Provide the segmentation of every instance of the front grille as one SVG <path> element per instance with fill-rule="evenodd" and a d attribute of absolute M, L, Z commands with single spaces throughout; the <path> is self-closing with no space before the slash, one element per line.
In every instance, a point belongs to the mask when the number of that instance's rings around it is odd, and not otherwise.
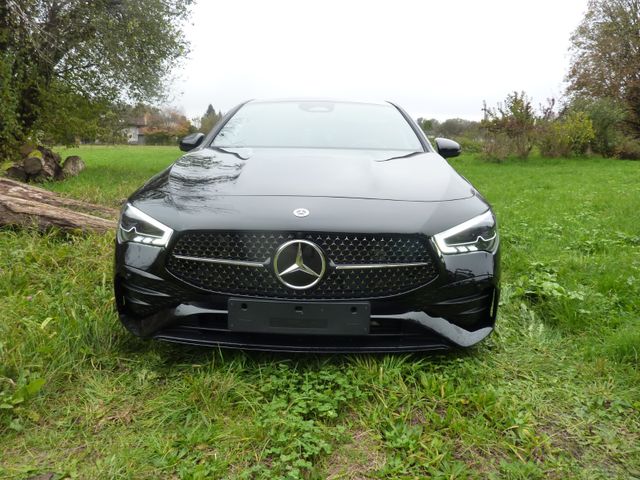
<path fill-rule="evenodd" d="M 226 294 L 271 298 L 328 299 L 375 298 L 404 293 L 431 282 L 437 275 L 437 270 L 431 254 L 428 239 L 421 235 L 362 234 L 338 233 L 305 233 L 298 235 L 288 232 L 194 232 L 183 234 L 178 240 L 169 257 L 167 268 L 173 275 L 190 284 L 205 290 Z M 329 267 L 323 279 L 315 286 L 307 290 L 292 290 L 281 284 L 273 272 L 270 261 L 278 247 L 285 242 L 293 239 L 304 239 L 316 243 L 325 253 Z M 204 262 L 199 260 L 180 258 L 175 256 L 268 263 L 263 267 Z M 370 265 L 420 263 L 420 265 L 382 268 L 364 268 Z M 349 269 L 336 269 L 335 265 L 350 265 Z"/>

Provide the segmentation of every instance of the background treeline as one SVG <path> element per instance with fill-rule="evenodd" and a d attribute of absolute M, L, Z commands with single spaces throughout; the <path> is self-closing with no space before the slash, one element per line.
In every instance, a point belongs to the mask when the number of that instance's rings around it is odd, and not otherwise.
<path fill-rule="evenodd" d="M 484 118 L 480 121 L 471 121 L 457 118 L 440 121 L 433 119 L 417 118 L 418 124 L 429 137 L 447 137 L 458 141 L 466 152 L 478 153 L 488 160 L 501 161 L 511 157 L 525 159 L 534 151 L 545 157 L 570 157 L 595 153 L 603 156 L 630 159 L 640 159 L 640 141 L 627 122 L 628 114 L 624 104 L 616 99 L 606 97 L 598 98 L 579 96 L 566 101 L 558 108 L 556 99 L 548 99 L 546 103 L 534 108 L 532 100 L 523 92 L 512 92 L 494 107 L 483 106 Z"/>
<path fill-rule="evenodd" d="M 168 74 L 181 62 L 190 48 L 181 27 L 189 17 L 190 0 L 147 0 L 143 5 L 133 1 L 91 2 L 72 0 L 64 2 L 6 0 L 0 3 L 0 161 L 15 159 L 24 143 L 37 144 L 117 143 L 125 141 L 126 129 L 131 126 L 131 119 L 143 111 L 150 122 L 143 122 L 146 143 L 175 143 L 178 137 L 196 130 L 208 132 L 222 114 L 209 105 L 202 117 L 189 120 L 177 109 L 149 106 L 167 104 L 166 90 Z M 534 149 L 543 155 L 564 157 L 592 152 L 609 157 L 640 159 L 640 0 L 590 0 L 584 18 L 571 37 L 571 61 L 566 77 L 567 87 L 561 102 L 550 101 L 536 107 L 524 92 L 513 92 L 496 106 L 483 106 L 484 118 L 481 122 L 453 119 L 442 121 L 420 119 L 421 126 L 429 135 L 451 137 L 460 141 L 467 151 L 482 152 L 487 158 L 501 160 L 511 157 L 526 158 Z"/>
<path fill-rule="evenodd" d="M 454 119 L 440 123 L 434 120 L 419 119 L 421 127 L 430 135 L 451 137 L 458 140 L 467 150 L 482 152 L 488 159 L 501 160 L 511 157 L 526 158 L 536 148 L 543 156 L 564 157 L 594 152 L 604 156 L 640 160 L 640 0 L 590 0 L 586 14 L 571 38 L 571 64 L 566 77 L 567 85 L 565 96 L 559 107 L 553 99 L 535 109 L 530 98 L 523 92 L 513 92 L 495 107 L 483 107 L 484 118 L 480 123 Z"/>
<path fill-rule="evenodd" d="M 181 111 L 173 107 L 157 108 L 149 106 L 142 106 L 149 113 L 146 118 L 148 123 L 144 126 L 145 138 L 145 144 L 152 145 L 176 145 L 181 137 L 197 132 L 208 133 L 223 115 L 222 111 L 216 111 L 210 103 L 203 116 L 189 120 Z"/>
<path fill-rule="evenodd" d="M 216 111 L 211 104 L 201 117 L 188 119 L 182 110 L 173 106 L 158 107 L 153 105 L 142 103 L 131 105 L 124 103 L 113 103 L 99 115 L 95 115 L 95 110 L 87 105 L 86 116 L 80 115 L 80 108 L 65 119 L 57 113 L 49 119 L 47 131 L 38 131 L 34 142 L 51 145 L 75 146 L 81 144 L 127 144 L 127 129 L 135 125 L 144 136 L 144 145 L 176 145 L 182 137 L 195 132 L 208 133 L 222 116 L 222 111 Z"/>

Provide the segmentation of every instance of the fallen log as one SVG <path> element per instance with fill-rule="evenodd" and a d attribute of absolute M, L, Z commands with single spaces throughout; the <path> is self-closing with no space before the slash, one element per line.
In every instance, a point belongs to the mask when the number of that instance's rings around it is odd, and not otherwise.
<path fill-rule="evenodd" d="M 41 203 L 0 194 L 0 225 L 12 225 L 26 227 L 36 227 L 42 230 L 54 227 L 66 230 L 75 230 L 92 231 L 103 233 L 115 230 L 117 222 L 67 209 Z"/>
<path fill-rule="evenodd" d="M 117 209 L 107 207 L 60 196 L 50 191 L 37 187 L 6 178 L 0 177 L 0 194 L 23 199 L 28 199 L 50 205 L 82 212 L 107 218 L 108 219 L 115 219 L 118 215 Z"/>
<path fill-rule="evenodd" d="M 117 210 L 102 206 L 63 197 L 43 189 L 26 185 L 6 178 L 0 178 L 0 225 L 8 225 L 28 227 L 36 227 L 42 230 L 54 227 L 66 230 L 74 230 L 91 231 L 102 233 L 115 230 L 116 224 Z"/>

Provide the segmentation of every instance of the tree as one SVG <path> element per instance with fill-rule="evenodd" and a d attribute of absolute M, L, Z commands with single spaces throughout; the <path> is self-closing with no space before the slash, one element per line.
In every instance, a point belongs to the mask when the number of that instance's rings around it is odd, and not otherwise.
<path fill-rule="evenodd" d="M 199 131 L 206 134 L 210 131 L 213 127 L 223 116 L 222 112 L 216 112 L 212 105 L 209 104 L 205 113 L 200 120 L 200 126 Z"/>
<path fill-rule="evenodd" d="M 437 129 L 437 134 L 446 137 L 454 138 L 462 136 L 467 136 L 472 137 L 477 136 L 479 126 L 478 122 L 457 118 L 453 118 L 446 120 L 439 125 Z"/>
<path fill-rule="evenodd" d="M 592 143 L 593 150 L 601 155 L 609 157 L 615 154 L 617 145 L 624 140 L 621 132 L 623 123 L 627 117 L 625 109 L 619 100 L 606 97 L 599 98 L 581 97 L 574 97 L 567 107 L 568 112 L 585 112 L 592 121 L 595 136 Z"/>
<path fill-rule="evenodd" d="M 149 144 L 170 144 L 175 145 L 181 137 L 183 137 L 194 131 L 189 121 L 184 114 L 177 109 L 169 107 L 163 108 L 145 107 L 145 111 L 147 122 L 145 137 L 145 142 Z"/>
<path fill-rule="evenodd" d="M 418 125 L 426 135 L 435 135 L 438 128 L 440 124 L 437 119 L 431 118 L 433 119 L 426 119 L 420 116 L 416 121 Z"/>
<path fill-rule="evenodd" d="M 9 156 L 27 137 L 56 135 L 51 126 L 73 118 L 103 118 L 115 102 L 126 100 L 157 100 L 163 97 L 166 77 L 188 50 L 181 26 L 188 16 L 191 0 L 94 0 L 3 0 L 0 4 L 0 157 Z M 78 120 L 78 129 L 87 123 Z"/>
<path fill-rule="evenodd" d="M 621 101 L 626 109 L 626 123 L 630 131 L 636 136 L 640 136 L 640 0 L 590 0 L 587 12 L 581 23 L 574 32 L 571 38 L 571 51 L 572 55 L 571 66 L 567 76 L 569 83 L 568 92 L 573 95 L 600 98 L 608 98 Z"/>

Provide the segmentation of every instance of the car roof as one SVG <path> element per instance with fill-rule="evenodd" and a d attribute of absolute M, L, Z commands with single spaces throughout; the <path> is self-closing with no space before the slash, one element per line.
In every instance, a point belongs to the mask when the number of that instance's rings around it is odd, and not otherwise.
<path fill-rule="evenodd" d="M 385 106 L 394 106 L 391 102 L 386 101 L 366 100 L 342 99 L 317 97 L 319 98 L 309 97 L 294 97 L 292 98 L 257 99 L 250 100 L 245 103 L 287 103 L 310 102 L 320 102 L 343 103 L 348 103 L 365 104 Z"/>

